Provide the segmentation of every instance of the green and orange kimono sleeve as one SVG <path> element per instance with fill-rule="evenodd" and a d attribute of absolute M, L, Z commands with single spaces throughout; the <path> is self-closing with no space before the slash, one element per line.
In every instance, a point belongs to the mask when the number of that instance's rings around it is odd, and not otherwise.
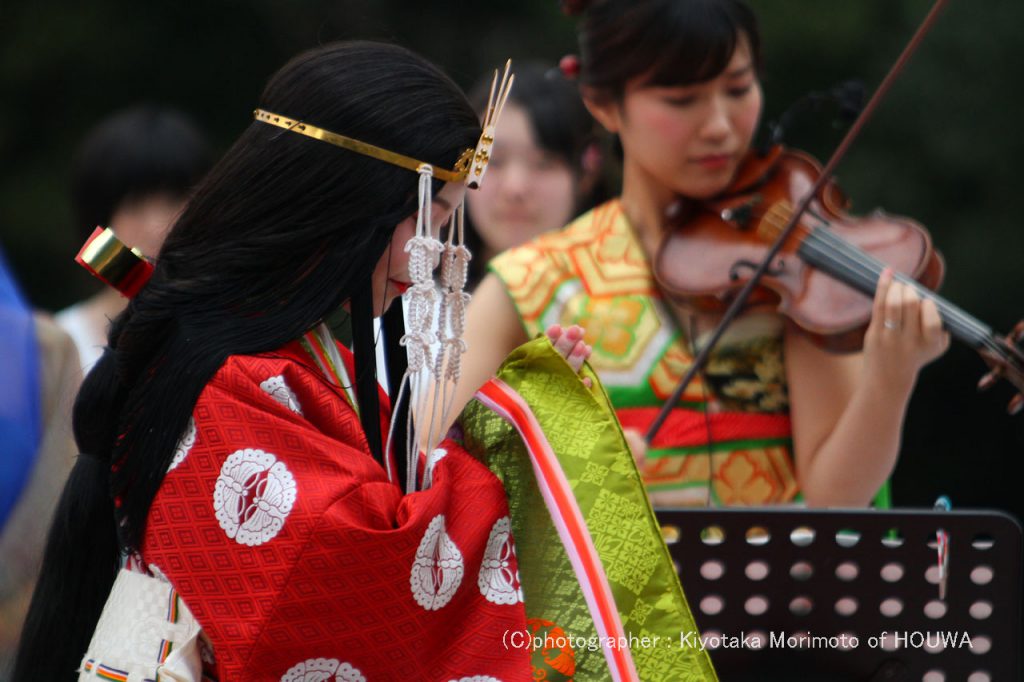
<path fill-rule="evenodd" d="M 505 646 L 530 646 L 537 680 L 671 680 L 692 681 L 717 679 L 707 652 L 691 644 L 699 633 L 615 414 L 595 374 L 587 368 L 577 375 L 543 337 L 514 350 L 494 379 L 482 388 L 460 418 L 467 448 L 484 461 L 504 483 L 509 505 L 528 622 L 527 630 Z M 594 387 L 586 388 L 581 377 L 589 377 Z"/>

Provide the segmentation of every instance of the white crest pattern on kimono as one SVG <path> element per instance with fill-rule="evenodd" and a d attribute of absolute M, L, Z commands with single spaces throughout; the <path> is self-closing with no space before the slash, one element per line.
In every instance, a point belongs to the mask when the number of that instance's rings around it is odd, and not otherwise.
<path fill-rule="evenodd" d="M 174 469 L 183 462 L 194 445 L 197 437 L 197 428 L 193 417 L 189 417 L 185 432 L 177 443 L 171 463 L 168 468 L 168 472 Z"/>
<path fill-rule="evenodd" d="M 418 548 L 410 575 L 410 585 L 414 599 L 422 607 L 427 610 L 437 610 L 449 603 L 461 584 L 465 570 L 462 553 L 445 531 L 445 519 L 442 513 L 431 519 Z"/>
<path fill-rule="evenodd" d="M 267 542 L 280 532 L 296 500 L 297 490 L 294 478 L 284 463 L 278 461 L 274 455 L 257 449 L 246 449 L 236 451 L 228 457 L 222 466 L 214 489 L 213 504 L 216 518 L 228 536 L 243 545 L 254 546 Z"/>
<path fill-rule="evenodd" d="M 281 678 L 281 682 L 366 682 L 366 679 L 360 671 L 347 662 L 342 662 L 336 659 L 318 658 L 307 660 L 297 664 L 287 671 Z"/>
<path fill-rule="evenodd" d="M 515 556 L 514 545 L 512 540 L 510 518 L 507 516 L 497 520 L 491 530 L 478 578 L 478 586 L 483 596 L 489 601 L 496 604 L 511 605 L 524 601 L 518 571 L 513 573 L 510 566 L 512 560 Z"/>
<path fill-rule="evenodd" d="M 425 465 L 423 479 L 423 489 L 427 489 L 431 487 L 433 482 L 433 474 L 437 464 L 447 455 L 447 450 L 443 448 L 435 448 L 430 454 Z"/>
<path fill-rule="evenodd" d="M 271 396 L 278 402 L 297 414 L 302 415 L 302 410 L 297 399 L 295 394 L 287 384 L 282 375 L 269 377 L 269 378 L 260 383 L 260 388 Z"/>

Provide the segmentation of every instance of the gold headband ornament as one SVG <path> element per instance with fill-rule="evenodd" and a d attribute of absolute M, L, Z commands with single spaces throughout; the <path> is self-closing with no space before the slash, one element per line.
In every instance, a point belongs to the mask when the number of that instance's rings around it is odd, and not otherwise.
<path fill-rule="evenodd" d="M 254 110 L 255 120 L 315 139 L 416 172 L 421 176 L 419 221 L 418 232 L 420 237 L 427 239 L 425 230 L 429 223 L 431 196 L 428 184 L 424 185 L 426 177 L 434 177 L 447 182 L 463 181 L 471 189 L 478 188 L 488 166 L 498 120 L 507 100 L 514 79 L 509 59 L 501 75 L 495 70 L 482 125 L 482 132 L 475 149 L 466 149 L 459 157 L 453 169 L 443 169 L 405 155 L 329 131 L 311 124 L 259 109 Z M 138 250 L 122 243 L 110 228 L 97 227 L 76 257 L 76 261 L 92 274 L 117 290 L 130 299 L 145 285 L 154 270 L 153 266 Z M 461 233 L 459 243 L 450 245 L 451 249 L 461 247 Z"/>
<path fill-rule="evenodd" d="M 315 139 L 416 172 L 422 172 L 429 167 L 431 176 L 447 182 L 463 181 L 471 189 L 478 188 L 488 165 L 496 125 L 507 100 L 515 76 L 510 72 L 511 60 L 506 62 L 503 74 L 495 70 L 482 125 L 482 132 L 476 148 L 464 150 L 452 169 L 439 168 L 423 161 L 324 129 L 309 123 L 260 109 L 253 110 L 255 120 Z"/>

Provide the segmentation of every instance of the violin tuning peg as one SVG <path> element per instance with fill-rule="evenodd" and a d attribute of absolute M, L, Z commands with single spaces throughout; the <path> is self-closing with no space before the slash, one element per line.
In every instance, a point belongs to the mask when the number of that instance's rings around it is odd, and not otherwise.
<path fill-rule="evenodd" d="M 1012 330 L 1008 336 L 1013 343 L 1018 344 L 1024 339 L 1024 320 L 1017 323 Z"/>
<path fill-rule="evenodd" d="M 744 204 L 732 208 L 728 208 L 721 211 L 720 217 L 723 221 L 734 224 L 741 229 L 745 228 L 750 221 L 752 213 L 752 208 L 750 204 Z"/>
<path fill-rule="evenodd" d="M 1001 372 L 998 368 L 987 373 L 978 381 L 977 388 L 978 391 L 983 391 L 987 390 L 993 386 L 999 381 Z"/>
<path fill-rule="evenodd" d="M 1008 413 L 1011 415 L 1019 414 L 1024 408 L 1024 395 L 1018 394 L 1013 397 L 1008 406 Z"/>

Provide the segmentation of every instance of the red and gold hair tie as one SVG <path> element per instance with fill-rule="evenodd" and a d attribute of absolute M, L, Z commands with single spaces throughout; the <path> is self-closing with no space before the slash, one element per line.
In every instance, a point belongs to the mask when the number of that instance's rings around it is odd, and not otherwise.
<path fill-rule="evenodd" d="M 139 250 L 128 246 L 121 241 L 110 228 L 103 228 L 98 226 L 80 250 L 75 260 L 93 275 L 107 284 L 113 287 L 126 297 L 131 298 L 143 287 L 153 273 L 154 267 Z"/>

